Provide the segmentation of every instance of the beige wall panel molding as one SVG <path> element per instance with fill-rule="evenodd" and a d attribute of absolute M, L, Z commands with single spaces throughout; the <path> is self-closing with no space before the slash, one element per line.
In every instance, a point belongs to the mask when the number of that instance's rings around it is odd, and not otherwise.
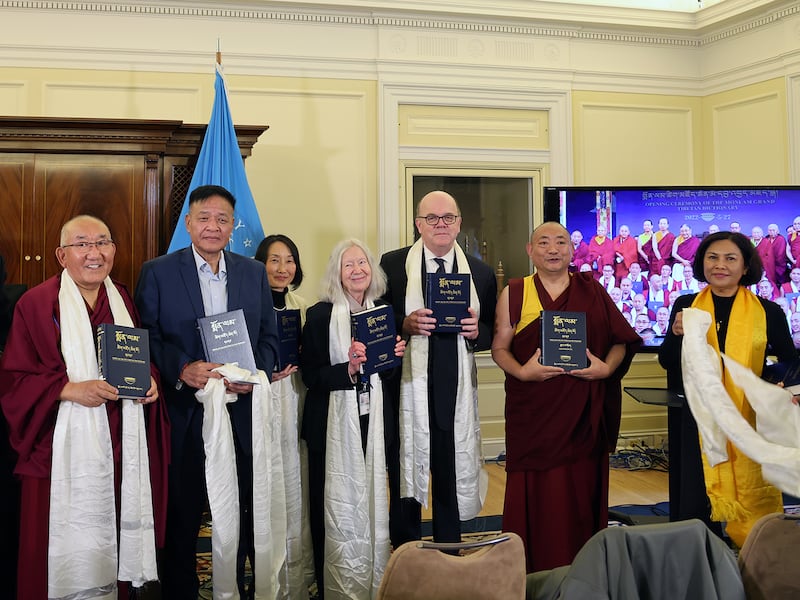
<path fill-rule="evenodd" d="M 426 161 L 437 164 L 460 159 L 478 165 L 495 166 L 510 150 L 479 147 L 456 149 L 451 147 L 439 148 L 427 146 L 403 147 L 400 143 L 400 106 L 447 106 L 455 108 L 484 108 L 488 106 L 498 109 L 523 110 L 547 114 L 549 150 L 538 150 L 525 157 L 524 151 L 513 151 L 523 161 L 514 163 L 514 168 L 525 168 L 525 162 L 547 165 L 550 180 L 563 185 L 572 181 L 571 141 L 572 127 L 569 115 L 569 94 L 563 91 L 527 89 L 504 90 L 485 86 L 470 88 L 413 84 L 389 80 L 378 87 L 380 116 L 379 131 L 380 165 L 379 250 L 383 251 L 400 247 L 406 243 L 406 232 L 411 229 L 405 218 L 405 201 L 399 166 L 402 160 L 415 162 L 422 167 Z"/>
<path fill-rule="evenodd" d="M 52 117 L 79 117 L 132 118 L 137 119 L 150 118 L 182 120 L 189 123 L 201 123 L 209 121 L 210 109 L 204 112 L 202 107 L 203 93 L 198 87 L 179 88 L 170 86 L 132 85 L 113 85 L 96 82 L 77 82 L 68 83 L 45 81 L 42 85 L 41 115 Z M 208 86 L 213 89 L 213 75 L 208 80 Z"/>
<path fill-rule="evenodd" d="M 665 432 L 667 427 L 667 408 L 637 402 L 627 394 L 623 392 L 622 405 L 622 416 L 620 430 L 620 437 L 631 437 L 645 433 L 649 434 Z M 658 364 L 657 353 L 638 353 L 634 358 L 630 369 L 622 381 L 623 387 L 641 387 L 666 388 L 666 371 Z"/>
<path fill-rule="evenodd" d="M 16 81 L 0 80 L 0 114 L 9 115 L 27 115 L 29 85 L 25 80 Z"/>
<path fill-rule="evenodd" d="M 752 184 L 779 185 L 789 183 L 787 152 L 785 97 L 779 92 L 754 95 L 747 95 L 735 100 L 720 102 L 708 101 L 713 143 L 713 169 L 714 181 L 732 185 Z"/>
<path fill-rule="evenodd" d="M 401 146 L 414 146 L 519 149 L 547 149 L 549 145 L 547 115 L 545 111 L 533 111 L 506 109 L 489 109 L 466 107 L 403 105 L 399 107 L 399 142 Z"/>
<path fill-rule="evenodd" d="M 576 183 L 583 185 L 605 184 L 610 185 L 677 185 L 692 184 L 695 180 L 695 136 L 700 134 L 693 125 L 694 111 L 685 106 L 657 106 L 587 102 L 578 102 L 575 108 Z"/>
<path fill-rule="evenodd" d="M 800 184 L 800 72 L 787 79 L 787 97 L 788 133 L 790 176 L 789 183 L 797 185 Z"/>

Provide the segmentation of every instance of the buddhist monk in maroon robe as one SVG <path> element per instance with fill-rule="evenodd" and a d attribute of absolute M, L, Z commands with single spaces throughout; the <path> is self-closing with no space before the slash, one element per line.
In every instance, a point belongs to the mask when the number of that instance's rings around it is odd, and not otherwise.
<path fill-rule="evenodd" d="M 796 266 L 800 266 L 800 215 L 793 220 L 793 231 L 790 233 L 787 232 L 787 257 L 792 267 Z"/>
<path fill-rule="evenodd" d="M 691 267 L 700 244 L 700 239 L 692 235 L 692 230 L 686 223 L 680 227 L 679 234 L 674 240 L 671 254 L 676 264 L 680 264 L 686 267 Z"/>
<path fill-rule="evenodd" d="M 592 264 L 589 255 L 589 246 L 584 240 L 580 230 L 574 230 L 571 235 L 571 239 L 573 246 L 573 257 L 570 266 L 570 272 L 581 272 L 581 267 L 585 264 Z"/>
<path fill-rule="evenodd" d="M 788 280 L 787 271 L 786 239 L 780 233 L 778 225 L 773 223 L 768 225 L 766 238 L 769 242 L 772 248 L 772 256 L 775 274 L 775 283 L 779 286 Z"/>
<path fill-rule="evenodd" d="M 608 525 L 608 458 L 616 443 L 621 417 L 621 381 L 641 341 L 602 287 L 586 273 L 568 274 L 571 249 L 568 232 L 560 224 L 548 222 L 535 229 L 527 251 L 537 270 L 536 276 L 510 281 L 498 300 L 492 358 L 506 372 L 506 421 L 507 479 L 502 529 L 520 534 L 525 543 L 528 572 L 570 564 L 577 552 L 592 535 Z M 586 312 L 587 342 L 587 367 L 567 372 L 558 367 L 540 365 L 541 309 Z"/>
<path fill-rule="evenodd" d="M 100 380 L 75 383 L 68 379 L 65 362 L 60 350 L 61 320 L 58 298 L 62 275 L 58 275 L 27 291 L 17 303 L 11 328 L 0 366 L 0 402 L 9 426 L 10 442 L 18 456 L 15 472 L 21 481 L 21 504 L 18 591 L 18 600 L 46 600 L 48 581 L 48 544 L 52 443 L 59 403 L 80 397 L 82 405 L 106 407 L 113 449 L 116 496 L 119 502 L 122 422 L 122 408 L 115 388 Z M 62 230 L 61 246 L 56 251 L 59 261 L 75 282 L 84 298 L 92 327 L 114 321 L 104 283 L 113 265 L 114 245 L 95 242 L 112 239 L 104 223 L 92 217 L 81 216 L 69 221 Z M 157 546 L 164 545 L 167 467 L 169 459 L 169 432 L 164 402 L 158 402 L 154 379 L 144 403 Z M 138 326 L 138 317 L 132 299 L 124 286 L 114 282 L 134 323 Z M 128 584 L 118 584 L 120 599 L 128 598 Z"/>
<path fill-rule="evenodd" d="M 663 217 L 659 220 L 658 229 L 653 235 L 649 243 L 653 257 L 650 262 L 649 273 L 660 273 L 663 265 L 673 265 L 672 251 L 675 235 L 669 231 L 669 220 Z"/>
<path fill-rule="evenodd" d="M 613 240 L 607 236 L 607 228 L 603 225 L 597 225 L 597 234 L 591 238 L 588 245 L 589 253 L 589 261 L 592 265 L 595 272 L 595 278 L 599 278 L 603 270 L 603 266 L 608 265 L 615 266 L 615 254 Z"/>
<path fill-rule="evenodd" d="M 776 287 L 774 256 L 772 255 L 773 248 L 770 242 L 764 235 L 761 227 L 757 226 L 752 228 L 751 233 L 751 241 L 761 259 L 764 270 L 764 274 L 769 281 Z"/>
<path fill-rule="evenodd" d="M 618 282 L 623 278 L 628 276 L 630 267 L 633 262 L 637 262 L 638 254 L 638 249 L 636 240 L 630 234 L 630 229 L 626 224 L 619 227 L 619 235 L 613 240 L 613 244 L 615 255 L 615 276 Z"/>

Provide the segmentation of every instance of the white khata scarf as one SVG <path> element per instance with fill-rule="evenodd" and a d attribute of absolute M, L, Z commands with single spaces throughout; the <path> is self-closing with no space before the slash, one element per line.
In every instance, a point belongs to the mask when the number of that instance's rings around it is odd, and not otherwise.
<path fill-rule="evenodd" d="M 430 454 L 428 400 L 428 361 L 429 339 L 418 334 L 409 340 L 403 362 L 400 397 L 401 497 L 413 497 L 427 508 L 430 473 Z M 477 376 L 475 363 L 464 342 L 457 343 L 459 371 L 454 425 L 456 488 L 461 521 L 474 518 L 481 510 L 488 486 L 488 476 L 482 468 L 480 424 L 478 413 Z M 419 240 L 410 248 L 405 265 L 407 279 L 405 315 L 424 307 L 422 274 L 423 242 Z M 454 247 L 459 272 L 471 274 L 468 260 L 457 243 Z M 470 287 L 470 306 L 480 315 L 480 304 L 474 283 Z"/>
<path fill-rule="evenodd" d="M 112 440 L 105 406 L 87 407 L 74 402 L 64 401 L 59 404 L 52 449 L 48 558 L 48 597 L 52 599 L 66 598 L 117 598 L 117 581 L 129 581 L 137 588 L 157 578 L 153 513 L 143 406 L 132 400 L 119 400 L 122 404 L 122 466 L 120 512 L 119 555 L 118 560 Z M 61 321 L 61 349 L 70 383 L 100 379 L 94 342 L 95 337 L 82 295 L 65 269 L 62 273 L 58 298 Z M 104 282 L 115 324 L 134 326 L 121 296 L 108 276 Z"/>
<path fill-rule="evenodd" d="M 728 440 L 751 459 L 760 464 L 763 477 L 782 491 L 795 496 L 800 495 L 800 409 L 791 402 L 792 393 L 765 381 L 725 354 L 721 354 L 725 367 L 736 385 L 741 388 L 756 414 L 756 429 L 751 426 L 731 400 L 723 384 L 716 352 L 706 343 L 706 333 L 713 320 L 708 312 L 688 308 L 683 311 L 684 340 L 682 356 L 686 394 L 703 440 L 703 451 L 712 466 L 728 460 L 726 445 Z"/>
<path fill-rule="evenodd" d="M 280 409 L 282 424 L 281 446 L 282 450 L 284 483 L 286 494 L 287 528 L 286 539 L 286 562 L 279 576 L 280 591 L 277 597 L 282 600 L 307 600 L 309 586 L 314 581 L 313 558 L 308 510 L 308 463 L 306 442 L 300 438 L 300 430 L 305 392 L 299 371 L 290 376 L 271 383 L 274 404 Z M 299 309 L 301 314 L 301 323 L 305 321 L 306 303 L 301 297 L 291 291 L 287 291 L 285 299 L 287 309 Z M 276 309 L 276 316 L 280 318 L 281 311 Z"/>
<path fill-rule="evenodd" d="M 239 598 L 236 571 L 236 561 L 240 535 L 240 512 L 238 479 L 232 427 L 226 404 L 237 401 L 238 395 L 227 393 L 223 378 L 210 378 L 204 389 L 196 391 L 195 396 L 204 408 L 202 432 L 206 459 L 205 468 L 207 491 L 212 519 L 212 560 L 214 575 L 213 596 L 215 600 L 235 600 Z M 286 501 L 284 489 L 282 455 L 280 449 L 280 414 L 274 405 L 269 381 L 264 371 L 258 371 L 252 394 L 253 499 L 255 598 L 276 598 L 278 587 L 278 577 L 286 558 Z M 244 381 L 250 372 L 232 364 L 227 364 L 215 369 L 225 378 Z"/>
<path fill-rule="evenodd" d="M 370 407 L 366 456 L 362 450 L 358 397 L 354 389 L 330 391 L 327 426 L 324 516 L 325 534 L 325 571 L 324 575 L 325 597 L 329 600 L 367 600 L 376 596 L 390 552 L 384 433 L 382 384 L 377 373 L 370 376 Z M 348 362 L 348 351 L 352 337 L 349 306 L 333 304 L 329 327 L 329 352 L 331 365 Z M 369 301 L 366 308 L 370 308 L 374 305 Z"/>

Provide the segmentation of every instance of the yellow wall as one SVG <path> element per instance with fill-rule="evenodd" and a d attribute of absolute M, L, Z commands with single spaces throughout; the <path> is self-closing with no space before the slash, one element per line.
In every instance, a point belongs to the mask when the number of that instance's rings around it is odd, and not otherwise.
<path fill-rule="evenodd" d="M 573 128 L 575 184 L 581 185 L 690 185 L 699 183 L 698 178 L 702 172 L 703 145 L 702 126 L 702 100 L 696 97 L 573 91 Z"/>
<path fill-rule="evenodd" d="M 248 175 L 266 233 L 285 232 L 299 244 L 307 279 L 299 293 L 314 302 L 330 248 L 343 237 L 359 237 L 378 252 L 379 90 L 377 81 L 361 80 L 237 75 L 227 78 L 233 119 L 240 124 L 269 125 L 246 162 Z M 592 185 L 789 184 L 787 101 L 784 77 L 703 97 L 572 90 L 572 154 L 575 184 Z M 50 69 L 0 68 L 0 115 L 172 119 L 193 123 L 207 123 L 213 101 L 213 69 L 204 74 Z M 553 135 L 546 111 L 417 105 L 400 107 L 399 146 L 526 150 L 547 153 Z M 498 447 L 503 439 L 503 375 L 485 355 L 479 358 L 483 438 Z M 640 405 L 625 398 L 622 431 L 626 436 L 666 430 L 664 410 Z M 638 357 L 626 381 L 626 385 L 663 385 L 665 376 L 652 355 Z"/>
<path fill-rule="evenodd" d="M 376 83 L 368 81 L 285 78 L 236 75 L 226 77 L 232 116 L 237 124 L 270 125 L 254 147 L 252 155 L 246 162 L 248 178 L 266 233 L 282 232 L 293 238 L 301 249 L 306 281 L 299 293 L 315 300 L 319 281 L 332 246 L 345 237 L 359 237 L 377 251 L 377 148 Z M 10 115 L 183 120 L 187 123 L 208 123 L 214 97 L 214 71 L 210 66 L 208 74 L 30 69 L 0 69 L 0 114 Z"/>
<path fill-rule="evenodd" d="M 704 97 L 702 102 L 703 122 L 703 136 L 705 140 L 704 165 L 704 182 L 731 185 L 763 184 L 768 185 L 784 185 L 790 183 L 788 155 L 788 117 L 786 93 L 786 80 L 782 77 Z"/>

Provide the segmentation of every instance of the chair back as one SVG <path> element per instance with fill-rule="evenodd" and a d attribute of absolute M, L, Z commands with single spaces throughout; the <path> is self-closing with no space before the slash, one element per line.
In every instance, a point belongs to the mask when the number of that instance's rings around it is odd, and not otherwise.
<path fill-rule="evenodd" d="M 387 564 L 378 594 L 378 600 L 523 600 L 525 596 L 525 583 L 526 573 L 524 548 L 521 538 L 513 533 L 504 533 L 493 538 L 477 542 L 456 544 L 439 544 L 417 541 L 407 542 L 393 552 Z"/>
<path fill-rule="evenodd" d="M 748 600 L 773 600 L 792 599 L 800 597 L 800 522 L 800 517 L 781 513 L 774 513 L 765 516 L 758 520 L 749 533 L 740 551 L 738 561 L 746 595 Z"/>

